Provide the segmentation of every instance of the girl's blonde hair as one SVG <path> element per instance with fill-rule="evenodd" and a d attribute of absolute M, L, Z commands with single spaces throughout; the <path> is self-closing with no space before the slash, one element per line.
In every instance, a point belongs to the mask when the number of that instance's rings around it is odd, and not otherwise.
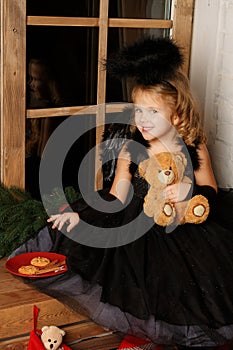
<path fill-rule="evenodd" d="M 179 134 L 183 139 L 187 146 L 193 146 L 197 143 L 206 143 L 206 137 L 202 125 L 199 111 L 195 100 L 191 92 L 190 87 L 189 81 L 185 74 L 181 71 L 177 71 L 173 79 L 168 81 L 163 81 L 157 84 L 149 86 L 145 86 L 137 84 L 134 87 L 132 91 L 132 100 L 134 101 L 135 94 L 139 91 L 144 91 L 150 93 L 151 95 L 155 94 L 159 94 L 170 106 L 174 114 L 176 113 L 179 116 L 180 120 L 179 124 L 176 127 Z"/>

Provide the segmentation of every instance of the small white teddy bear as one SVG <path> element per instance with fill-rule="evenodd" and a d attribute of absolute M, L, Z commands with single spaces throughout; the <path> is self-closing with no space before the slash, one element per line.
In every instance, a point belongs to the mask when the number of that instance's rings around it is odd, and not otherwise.
<path fill-rule="evenodd" d="M 42 333 L 41 336 L 41 340 L 46 350 L 62 350 L 62 348 L 60 346 L 62 343 L 63 336 L 65 335 L 65 331 L 62 330 L 55 326 L 45 326 L 41 329 Z"/>

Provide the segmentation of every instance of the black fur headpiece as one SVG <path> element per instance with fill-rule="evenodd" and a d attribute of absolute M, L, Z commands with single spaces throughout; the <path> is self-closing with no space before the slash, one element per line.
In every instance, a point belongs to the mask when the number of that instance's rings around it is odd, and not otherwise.
<path fill-rule="evenodd" d="M 177 69 L 181 67 L 184 60 L 180 49 L 170 38 L 158 38 L 148 37 L 130 46 L 124 48 L 117 53 L 109 57 L 105 65 L 108 73 L 113 77 L 118 78 L 118 79 L 132 77 L 139 83 L 145 85 L 152 85 L 162 81 L 166 81 L 172 79 Z"/>

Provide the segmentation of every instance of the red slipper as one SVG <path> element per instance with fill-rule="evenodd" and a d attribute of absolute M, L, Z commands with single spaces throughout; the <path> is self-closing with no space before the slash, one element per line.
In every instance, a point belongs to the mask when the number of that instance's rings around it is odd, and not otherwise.
<path fill-rule="evenodd" d="M 155 350 L 155 344 L 154 344 L 149 341 L 144 340 L 139 338 L 133 337 L 135 336 L 126 335 L 118 348 L 118 350 L 126 350 L 130 349 L 137 350 Z M 159 347 L 156 346 L 156 350 L 160 350 Z"/>

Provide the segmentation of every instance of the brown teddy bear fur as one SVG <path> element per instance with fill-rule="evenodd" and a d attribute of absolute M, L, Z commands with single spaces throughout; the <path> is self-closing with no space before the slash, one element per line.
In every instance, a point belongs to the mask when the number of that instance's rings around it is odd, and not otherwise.
<path fill-rule="evenodd" d="M 201 195 L 196 195 L 190 199 L 175 203 L 173 203 L 164 197 L 162 193 L 166 186 L 181 182 L 192 183 L 191 179 L 184 175 L 185 169 L 187 165 L 187 160 L 185 156 L 182 152 L 162 152 L 145 160 L 139 164 L 139 172 L 142 177 L 144 177 L 150 186 L 147 194 L 144 200 L 144 211 L 147 216 L 154 218 L 155 223 L 162 226 L 167 226 L 175 222 L 176 224 L 193 223 L 197 224 L 206 220 L 209 214 L 209 204 L 207 199 Z"/>

